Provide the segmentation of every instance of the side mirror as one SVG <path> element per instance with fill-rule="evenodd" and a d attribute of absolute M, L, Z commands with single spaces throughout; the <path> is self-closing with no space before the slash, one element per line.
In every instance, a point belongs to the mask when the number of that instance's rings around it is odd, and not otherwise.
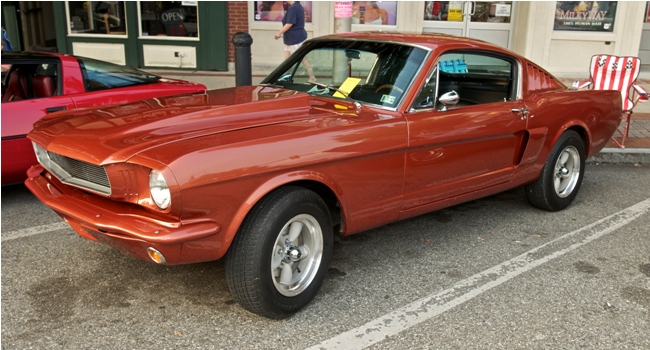
<path fill-rule="evenodd" d="M 451 107 L 455 105 L 459 102 L 460 98 L 457 92 L 453 90 L 444 94 L 440 97 L 438 101 L 443 105 L 443 108 L 439 111 L 444 111 L 448 110 L 448 107 Z"/>

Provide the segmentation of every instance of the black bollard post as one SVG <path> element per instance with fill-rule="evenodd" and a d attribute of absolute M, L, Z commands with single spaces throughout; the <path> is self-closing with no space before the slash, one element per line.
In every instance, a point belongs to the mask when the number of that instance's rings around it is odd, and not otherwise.
<path fill-rule="evenodd" d="M 252 85 L 252 57 L 250 48 L 253 42 L 253 40 L 249 33 L 242 32 L 238 32 L 233 35 L 232 42 L 235 48 L 234 55 L 235 53 L 235 70 L 236 86 Z"/>

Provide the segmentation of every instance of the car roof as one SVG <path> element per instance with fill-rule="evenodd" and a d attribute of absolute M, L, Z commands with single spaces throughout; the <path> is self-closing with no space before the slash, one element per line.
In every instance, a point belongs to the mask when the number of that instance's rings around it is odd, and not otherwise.
<path fill-rule="evenodd" d="M 56 58 L 62 56 L 63 54 L 48 52 L 24 51 L 3 51 L 2 54 L 2 59 L 35 59 L 33 60 L 46 59 Z"/>
<path fill-rule="evenodd" d="M 337 39 L 360 40 L 372 40 L 400 42 L 417 45 L 434 50 L 440 47 L 451 47 L 460 46 L 486 49 L 499 52 L 506 53 L 516 57 L 520 57 L 516 53 L 497 45 L 482 40 L 465 37 L 460 37 L 452 35 L 440 33 L 415 33 L 391 31 L 365 31 L 363 32 L 354 32 L 338 33 L 315 38 L 312 40 L 330 40 Z"/>

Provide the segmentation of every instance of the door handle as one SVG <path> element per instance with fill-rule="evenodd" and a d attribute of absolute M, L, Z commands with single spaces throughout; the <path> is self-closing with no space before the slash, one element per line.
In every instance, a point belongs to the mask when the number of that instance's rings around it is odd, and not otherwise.
<path fill-rule="evenodd" d="M 58 111 L 65 110 L 68 108 L 65 106 L 59 106 L 57 107 L 52 107 L 46 108 L 46 113 L 52 113 Z"/>
<path fill-rule="evenodd" d="M 521 120 L 525 120 L 527 116 L 529 113 L 529 109 L 524 107 L 525 108 L 513 108 L 510 110 L 514 113 L 521 113 Z"/>
<path fill-rule="evenodd" d="M 469 14 L 468 6 L 471 6 L 471 1 L 463 1 L 462 6 L 462 12 L 463 20 L 465 19 L 463 18 Z"/>

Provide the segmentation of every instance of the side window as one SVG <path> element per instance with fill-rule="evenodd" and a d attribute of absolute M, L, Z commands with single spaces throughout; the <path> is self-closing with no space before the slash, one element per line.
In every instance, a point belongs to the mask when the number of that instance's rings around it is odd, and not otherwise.
<path fill-rule="evenodd" d="M 55 63 L 17 63 L 11 65 L 3 81 L 2 90 L 2 102 L 9 102 L 30 99 L 43 98 L 55 96 L 59 94 L 58 83 L 58 75 L 59 65 Z"/>
<path fill-rule="evenodd" d="M 32 78 L 32 85 L 34 92 L 34 97 L 37 98 L 52 97 L 60 94 L 58 87 L 59 82 L 58 77 L 59 64 L 44 63 L 37 66 L 36 72 Z"/>
<path fill-rule="evenodd" d="M 511 61 L 503 58 L 481 53 L 445 53 L 439 59 L 438 97 L 453 90 L 461 97 L 458 106 L 492 103 L 508 101 L 516 98 L 515 64 Z"/>
<path fill-rule="evenodd" d="M 421 90 L 412 107 L 416 110 L 435 108 L 441 108 L 440 104 L 436 102 L 440 97 L 446 93 L 454 91 L 459 95 L 459 101 L 456 107 L 471 105 L 502 102 L 516 99 L 516 65 L 514 60 L 481 52 L 452 52 L 443 54 L 439 59 L 438 63 L 428 78 L 427 82 Z"/>

